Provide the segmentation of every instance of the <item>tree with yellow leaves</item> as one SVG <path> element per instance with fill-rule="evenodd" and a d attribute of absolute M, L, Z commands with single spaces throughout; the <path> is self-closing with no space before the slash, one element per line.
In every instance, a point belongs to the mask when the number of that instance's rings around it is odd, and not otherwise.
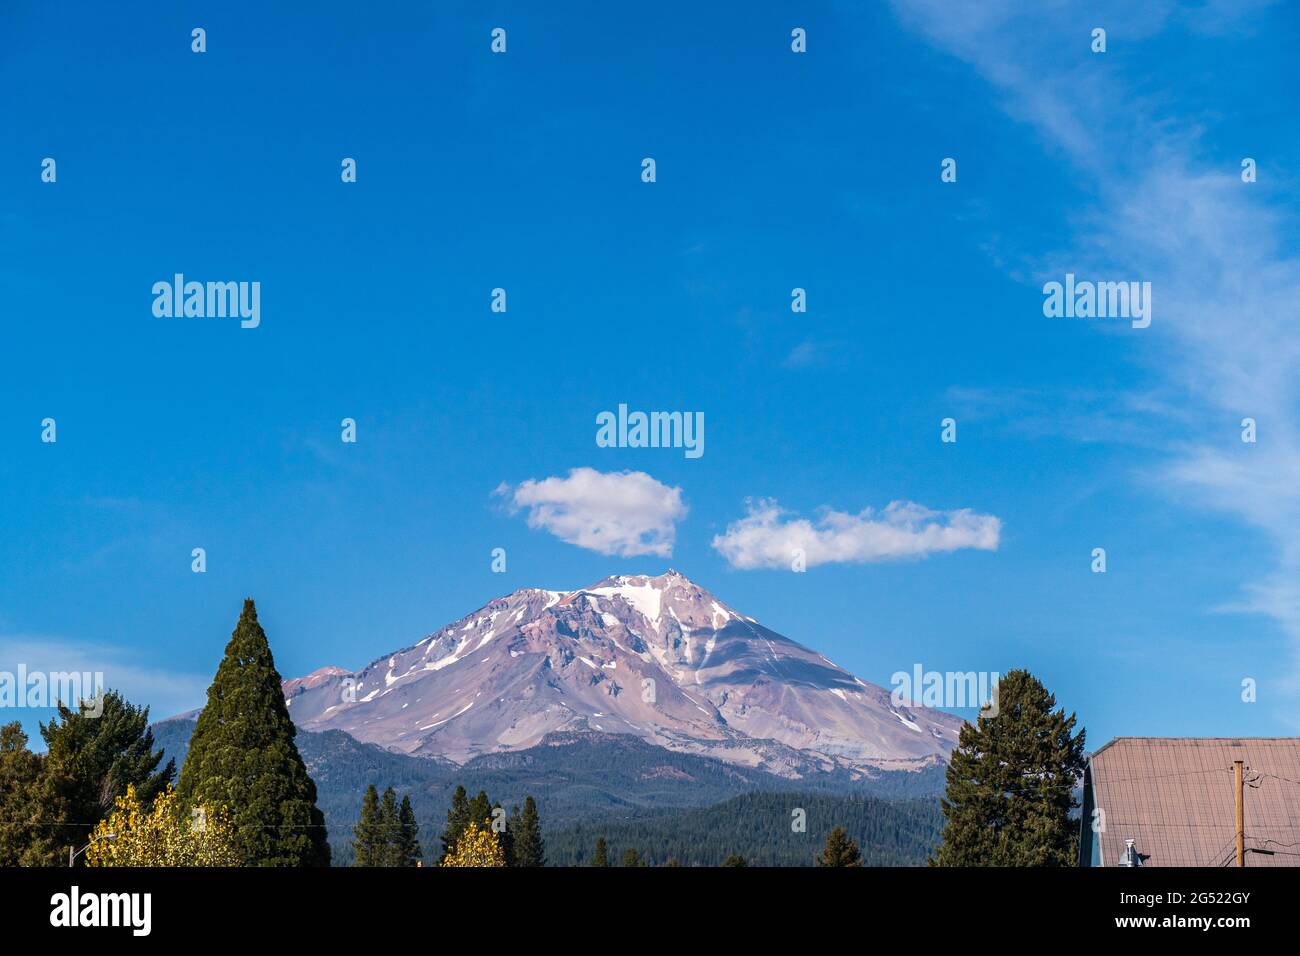
<path fill-rule="evenodd" d="M 480 827 L 477 822 L 471 822 L 457 841 L 453 849 L 442 861 L 440 865 L 444 867 L 502 867 L 506 865 L 504 852 L 496 834 L 489 828 Z"/>
<path fill-rule="evenodd" d="M 177 802 L 175 792 L 170 786 L 163 790 L 148 808 L 138 799 L 134 786 L 130 786 L 124 796 L 117 798 L 114 811 L 95 827 L 85 856 L 87 866 L 108 867 L 156 866 L 197 866 L 216 867 L 240 865 L 240 856 L 235 849 L 229 815 L 224 807 L 212 812 L 196 809 L 187 819 Z"/>

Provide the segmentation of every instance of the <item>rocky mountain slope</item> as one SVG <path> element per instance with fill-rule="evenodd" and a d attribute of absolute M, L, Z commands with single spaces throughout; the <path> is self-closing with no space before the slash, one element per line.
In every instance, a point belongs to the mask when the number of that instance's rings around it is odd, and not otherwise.
<path fill-rule="evenodd" d="M 935 710 L 892 706 L 888 690 L 862 681 L 820 655 L 742 615 L 672 569 L 660 576 L 618 576 L 572 592 L 521 589 L 354 673 L 331 667 L 284 683 L 291 714 L 299 728 L 316 731 L 335 729 L 400 753 L 445 758 L 460 764 L 482 755 L 532 748 L 553 732 L 584 731 L 632 735 L 673 751 L 704 756 L 790 778 L 829 772 L 872 774 L 879 769 L 921 769 L 942 760 L 955 744 L 961 719 Z"/>

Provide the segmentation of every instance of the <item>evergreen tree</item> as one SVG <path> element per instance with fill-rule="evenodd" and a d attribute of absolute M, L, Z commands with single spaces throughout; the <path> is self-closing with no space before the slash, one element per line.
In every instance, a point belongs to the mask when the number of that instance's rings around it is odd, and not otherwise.
<path fill-rule="evenodd" d="M 471 821 L 469 803 L 466 791 L 463 785 L 458 785 L 453 795 L 451 805 L 447 814 L 447 825 L 441 837 L 442 849 L 442 855 L 444 859 L 453 851 L 456 843 Z"/>
<path fill-rule="evenodd" d="M 513 846 L 514 865 L 524 867 L 540 867 L 545 865 L 545 846 L 535 799 L 530 795 L 526 797 L 522 814 L 517 817 L 517 823 L 512 819 L 511 831 L 514 835 Z"/>
<path fill-rule="evenodd" d="M 862 867 L 860 850 L 856 842 L 846 834 L 843 828 L 837 826 L 832 831 L 821 854 L 817 858 L 817 865 L 821 867 Z"/>
<path fill-rule="evenodd" d="M 997 686 L 997 716 L 979 715 L 976 725 L 964 724 L 947 768 L 947 789 L 942 805 L 946 822 L 941 844 L 930 862 L 942 866 L 1074 866 L 1077 852 L 1077 825 L 1070 822 L 1070 812 L 1075 808 L 1074 787 L 1084 768 L 1085 731 L 1074 732 L 1076 717 L 1055 709 L 1056 698 L 1025 669 L 1006 673 Z"/>
<path fill-rule="evenodd" d="M 743 856 L 732 854 L 727 857 L 723 863 L 723 867 L 737 867 L 741 868 L 749 866 L 746 860 Z"/>
<path fill-rule="evenodd" d="M 507 867 L 519 866 L 516 856 L 517 835 L 522 827 L 522 818 L 520 809 L 516 804 L 512 809 L 510 816 L 504 819 L 505 826 L 500 831 L 495 831 L 502 848 Z M 494 816 L 497 810 L 501 809 L 498 803 L 493 810 Z"/>
<path fill-rule="evenodd" d="M 403 865 L 401 857 L 401 829 L 400 814 L 395 792 L 391 786 L 386 788 L 380 801 L 378 813 L 379 827 L 381 838 L 381 847 L 378 865 L 388 867 L 398 867 Z"/>
<path fill-rule="evenodd" d="M 477 824 L 481 828 L 491 829 L 494 806 L 486 792 L 481 790 L 478 795 L 469 800 L 468 806 L 469 820 Z"/>
<path fill-rule="evenodd" d="M 316 805 L 316 789 L 294 742 L 296 731 L 284 701 L 282 683 L 252 600 L 247 599 L 209 691 L 206 705 L 197 720 L 177 791 L 184 806 L 208 805 L 229 807 L 238 852 L 244 865 L 277 866 L 328 866 L 330 855 L 323 815 Z"/>
<path fill-rule="evenodd" d="M 620 864 L 624 867 L 645 867 L 646 865 L 639 852 L 634 848 L 630 848 L 625 851 Z"/>
<path fill-rule="evenodd" d="M 62 865 L 66 863 L 66 849 L 62 844 L 68 819 L 68 807 L 63 795 L 69 788 L 66 782 L 61 783 L 45 759 L 27 749 L 28 738 L 17 721 L 0 727 L 0 867 Z"/>
<path fill-rule="evenodd" d="M 601 837 L 596 840 L 595 853 L 591 865 L 594 867 L 609 867 L 607 844 L 604 838 Z"/>
<path fill-rule="evenodd" d="M 375 786 L 371 783 L 365 793 L 358 823 L 354 828 L 353 846 L 355 855 L 353 866 L 360 867 L 370 867 L 379 866 L 383 857 L 383 840 L 380 826 L 378 794 Z"/>
<path fill-rule="evenodd" d="M 53 780 L 59 781 L 67 811 L 67 825 L 60 836 L 60 843 L 84 845 L 92 829 L 114 809 L 116 799 L 125 795 L 128 787 L 134 787 L 139 799 L 148 804 L 175 779 L 175 764 L 171 759 L 159 770 L 163 752 L 154 750 L 154 739 L 148 723 L 149 709 L 132 706 L 119 692 L 110 690 L 89 701 L 82 701 L 75 711 L 60 703 L 55 718 L 39 727 L 47 748 L 45 762 Z"/>
<path fill-rule="evenodd" d="M 409 796 L 404 795 L 399 810 L 399 827 L 400 831 L 399 842 L 398 865 L 405 867 L 414 867 L 421 858 L 422 853 L 418 837 L 418 826 Z"/>

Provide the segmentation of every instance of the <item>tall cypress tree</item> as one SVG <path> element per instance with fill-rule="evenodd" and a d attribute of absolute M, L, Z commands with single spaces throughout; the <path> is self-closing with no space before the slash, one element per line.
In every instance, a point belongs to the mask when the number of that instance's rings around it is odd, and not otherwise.
<path fill-rule="evenodd" d="M 284 700 L 281 681 L 252 599 L 247 599 L 208 694 L 207 704 L 197 720 L 177 791 L 185 806 L 226 807 L 230 813 L 237 847 L 245 865 L 280 866 L 328 866 L 330 857 L 323 815 L 316 805 L 316 789 L 294 742 L 296 732 Z"/>
<path fill-rule="evenodd" d="M 399 810 L 399 826 L 400 830 L 399 845 L 399 866 L 414 867 L 422 857 L 422 853 L 418 837 L 418 827 L 409 796 L 404 795 Z"/>
<path fill-rule="evenodd" d="M 365 792 L 358 822 L 354 828 L 354 867 L 372 867 L 381 865 L 383 843 L 380 829 L 378 793 L 375 786 L 371 783 Z"/>
<path fill-rule="evenodd" d="M 1076 863 L 1077 828 L 1068 817 L 1077 805 L 1072 792 L 1084 768 L 1085 731 L 1074 732 L 1077 717 L 1056 709 L 1056 698 L 1027 670 L 1014 670 L 1003 676 L 998 685 L 996 715 L 980 714 L 975 725 L 967 723 L 960 731 L 958 748 L 953 751 L 947 770 L 947 789 L 942 805 L 946 821 L 941 844 L 931 862 L 941 866 L 1072 866 Z"/>
<path fill-rule="evenodd" d="M 603 837 L 599 837 L 596 842 L 594 855 L 591 866 L 596 867 L 609 867 L 608 850 L 606 841 Z"/>

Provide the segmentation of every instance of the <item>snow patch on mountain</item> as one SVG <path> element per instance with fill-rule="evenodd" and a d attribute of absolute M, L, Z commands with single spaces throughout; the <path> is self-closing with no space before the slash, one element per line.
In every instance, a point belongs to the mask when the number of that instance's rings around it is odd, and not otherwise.
<path fill-rule="evenodd" d="M 899 714 L 890 705 L 888 691 L 852 676 L 822 656 L 740 614 L 680 573 L 671 570 L 660 576 L 615 576 L 570 592 L 526 588 L 504 596 L 440 630 L 353 673 L 330 667 L 284 683 L 297 725 L 312 730 L 335 729 L 401 752 L 465 761 L 479 754 L 533 747 L 548 733 L 599 727 L 608 732 L 633 734 L 657 745 L 792 777 L 830 769 L 919 768 L 945 758 L 955 744 L 961 720 L 933 709 Z"/>

